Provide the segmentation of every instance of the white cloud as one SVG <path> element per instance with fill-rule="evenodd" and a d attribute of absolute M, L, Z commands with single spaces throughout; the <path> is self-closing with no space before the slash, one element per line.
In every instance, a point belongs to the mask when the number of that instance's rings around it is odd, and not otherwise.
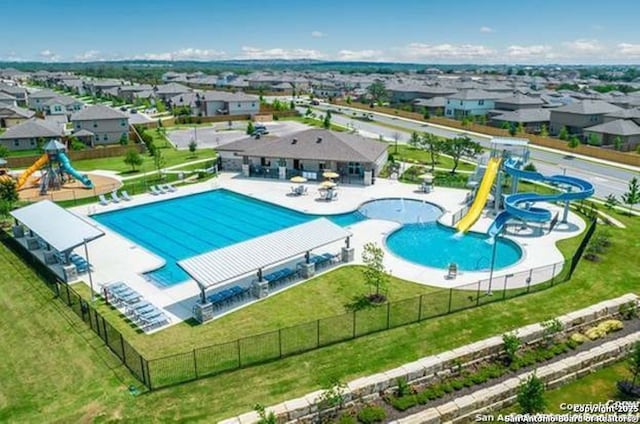
<path fill-rule="evenodd" d="M 289 49 L 277 48 L 265 49 L 248 46 L 244 46 L 241 48 L 242 54 L 238 57 L 241 59 L 254 59 L 258 60 L 263 59 L 323 59 L 327 57 L 324 53 L 311 49 Z"/>
<path fill-rule="evenodd" d="M 327 36 L 327 34 L 316 30 L 311 32 L 311 36 L 314 38 L 322 38 Z"/>
<path fill-rule="evenodd" d="M 617 45 L 618 51 L 619 54 L 625 56 L 640 56 L 640 44 L 622 43 L 621 43 Z"/>
<path fill-rule="evenodd" d="M 551 46 L 541 45 L 535 45 L 525 46 L 513 45 L 508 47 L 506 52 L 506 56 L 512 59 L 519 59 L 523 60 L 530 59 L 538 59 L 549 58 L 553 57 L 552 48 Z"/>
<path fill-rule="evenodd" d="M 471 61 L 475 60 L 484 61 L 488 58 L 495 56 L 496 52 L 494 49 L 482 45 L 464 44 L 459 45 L 444 43 L 446 44 L 437 44 L 411 43 L 400 50 L 400 54 L 404 59 L 415 60 L 452 61 Z"/>
<path fill-rule="evenodd" d="M 479 29 L 481 33 L 492 33 L 496 31 L 492 28 L 487 26 L 483 26 Z"/>
<path fill-rule="evenodd" d="M 578 55 L 583 54 L 588 54 L 599 53 L 603 51 L 604 47 L 596 40 L 579 39 L 577 40 L 563 43 L 563 46 L 568 49 L 573 53 Z"/>
<path fill-rule="evenodd" d="M 87 61 L 103 60 L 104 58 L 100 56 L 100 52 L 96 50 L 90 50 L 80 54 L 77 55 L 73 58 L 78 61 Z"/>
<path fill-rule="evenodd" d="M 221 59 L 226 57 L 226 52 L 210 49 L 188 48 L 184 48 L 176 51 L 156 53 L 145 53 L 141 55 L 135 55 L 132 59 L 155 60 L 204 60 L 202 61 Z"/>
<path fill-rule="evenodd" d="M 39 56 L 44 59 L 42 60 L 54 62 L 60 60 L 61 56 L 55 53 L 48 49 L 45 49 L 39 53 Z"/>
<path fill-rule="evenodd" d="M 384 60 L 383 56 L 383 52 L 380 50 L 340 50 L 338 53 L 338 60 L 351 61 L 379 61 Z"/>

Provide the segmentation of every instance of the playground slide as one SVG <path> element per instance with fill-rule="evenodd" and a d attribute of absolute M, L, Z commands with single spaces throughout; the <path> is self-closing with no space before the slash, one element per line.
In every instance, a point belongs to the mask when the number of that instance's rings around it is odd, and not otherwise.
<path fill-rule="evenodd" d="M 527 221 L 544 222 L 551 220 L 551 211 L 543 208 L 531 207 L 534 202 L 562 202 L 585 199 L 594 195 L 594 188 L 592 184 L 585 180 L 564 175 L 545 176 L 537 172 L 521 170 L 519 161 L 513 160 L 507 160 L 504 166 L 505 171 L 514 178 L 542 182 L 566 188 L 566 191 L 554 194 L 520 193 L 505 196 L 505 211 L 498 215 L 488 230 L 489 235 L 494 236 L 499 232 L 509 218 L 514 217 Z"/>
<path fill-rule="evenodd" d="M 472 205 L 467 214 L 457 223 L 456 228 L 461 232 L 466 232 L 477 220 L 479 218 L 486 203 L 497 174 L 500 168 L 501 158 L 491 158 L 488 164 Z"/>
<path fill-rule="evenodd" d="M 32 174 L 43 166 L 49 161 L 48 156 L 45 152 L 39 159 L 20 175 L 17 181 L 17 188 L 19 189 L 26 183 L 28 179 Z"/>
<path fill-rule="evenodd" d="M 59 152 L 58 155 L 60 163 L 65 172 L 71 175 L 75 179 L 80 181 L 88 188 L 92 188 L 93 184 L 91 180 L 85 175 L 80 173 L 74 169 L 71 165 L 70 160 L 64 152 Z"/>

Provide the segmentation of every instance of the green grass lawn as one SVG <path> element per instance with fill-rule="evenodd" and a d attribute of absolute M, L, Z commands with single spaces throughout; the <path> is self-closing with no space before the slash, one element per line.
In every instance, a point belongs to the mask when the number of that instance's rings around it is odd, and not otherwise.
<path fill-rule="evenodd" d="M 302 123 L 310 126 L 319 128 L 323 128 L 323 123 L 322 119 L 314 119 L 310 117 L 298 116 L 294 116 L 290 117 L 283 117 L 279 120 L 288 121 L 294 121 Z M 345 132 L 348 130 L 345 127 L 331 123 L 330 127 L 329 129 L 333 131 L 341 132 Z"/>
<path fill-rule="evenodd" d="M 41 421 L 41 416 L 56 422 L 99 421 L 155 422 L 168 421 L 209 422 L 250 410 L 255 403 L 272 404 L 321 388 L 334 378 L 344 381 L 388 369 L 418 358 L 508 331 L 516 327 L 545 319 L 638 289 L 640 264 L 636 259 L 640 236 L 640 218 L 615 215 L 629 227 L 625 229 L 610 228 L 613 244 L 600 262 L 582 261 L 571 281 L 548 290 L 382 332 L 269 363 L 134 397 L 127 393 L 126 386 L 132 381 L 105 351 L 105 347 L 72 313 L 60 305 L 32 272 L 0 245 L 0 258 L 4 272 L 0 273 L 0 325 L 3 341 L 0 351 L 4 360 L 0 366 L 0 421 L 28 422 Z M 165 333 L 166 343 L 180 344 L 183 339 L 176 333 Z M 280 309 L 277 319 L 287 322 L 293 318 L 293 313 Z M 307 308 L 338 308 L 343 301 L 327 306 L 318 301 Z M 577 239 L 560 242 L 561 249 L 572 251 Z M 286 305 L 306 314 L 311 313 L 290 303 Z M 192 327 L 193 331 L 217 331 Z M 326 279 L 334 281 L 330 273 Z M 231 314 L 227 319 L 236 320 Z"/>
<path fill-rule="evenodd" d="M 398 144 L 397 149 L 397 153 L 395 153 L 396 147 L 395 145 L 390 145 L 388 149 L 389 153 L 394 155 L 395 160 L 417 163 L 431 166 L 431 155 L 427 150 L 415 149 L 410 146 Z M 439 155 L 436 164 L 436 168 L 442 168 L 451 169 L 453 165 L 453 161 L 450 157 L 443 155 Z M 460 160 L 457 170 L 462 171 L 472 171 L 475 169 L 475 165 Z"/>

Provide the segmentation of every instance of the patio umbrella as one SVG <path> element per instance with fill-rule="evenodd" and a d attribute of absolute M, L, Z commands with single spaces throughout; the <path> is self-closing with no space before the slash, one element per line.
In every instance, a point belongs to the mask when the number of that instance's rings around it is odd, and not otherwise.
<path fill-rule="evenodd" d="M 294 183 L 302 183 L 307 182 L 307 178 L 300 176 L 295 176 L 291 178 L 290 181 Z"/>
<path fill-rule="evenodd" d="M 325 181 L 320 184 L 320 186 L 326 188 L 334 188 L 337 184 L 331 181 Z"/>
<path fill-rule="evenodd" d="M 338 178 L 339 176 L 339 174 L 335 172 L 331 171 L 327 171 L 323 173 L 323 177 L 326 178 L 331 179 Z"/>
<path fill-rule="evenodd" d="M 433 175 L 429 173 L 425 173 L 420 175 L 417 177 L 427 182 L 431 182 L 433 179 Z"/>

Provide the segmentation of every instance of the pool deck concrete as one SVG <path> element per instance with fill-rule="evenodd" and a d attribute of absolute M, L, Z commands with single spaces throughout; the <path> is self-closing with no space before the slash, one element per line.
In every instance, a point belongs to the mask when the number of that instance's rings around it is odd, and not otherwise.
<path fill-rule="evenodd" d="M 132 201 L 104 206 L 96 204 L 80 206 L 71 209 L 74 213 L 86 217 L 107 235 L 89 244 L 89 256 L 94 268 L 93 274 L 94 288 L 116 281 L 124 281 L 148 300 L 166 311 L 174 324 L 190 318 L 199 293 L 197 284 L 193 280 L 169 287 L 161 287 L 145 279 L 144 273 L 161 267 L 164 263 L 163 259 L 91 219 L 91 215 L 223 188 L 302 212 L 314 214 L 339 214 L 356 210 L 363 202 L 383 198 L 401 198 L 423 200 L 440 206 L 445 212 L 439 222 L 450 226 L 452 214 L 461 209 L 468 191 L 436 187 L 430 194 L 417 191 L 417 185 L 404 184 L 393 180 L 379 179 L 370 187 L 340 185 L 338 198 L 330 202 L 319 200 L 318 183 L 306 183 L 309 192 L 302 196 L 290 196 L 292 182 L 269 179 L 243 178 L 236 174 L 222 173 L 218 178 L 202 183 L 179 187 L 176 192 L 159 195 L 144 194 L 132 197 Z M 496 271 L 489 284 L 490 272 L 459 272 L 454 279 L 447 279 L 447 271 L 415 264 L 396 256 L 386 249 L 385 266 L 394 276 L 427 285 L 446 288 L 457 287 L 471 290 L 496 291 L 505 288 L 516 288 L 548 280 L 561 271 L 564 258 L 554 244 L 559 240 L 575 236 L 585 228 L 585 223 L 576 215 L 570 212 L 567 224 L 558 224 L 549 235 L 547 224 L 543 235 L 539 236 L 540 229 L 534 226 L 510 231 L 505 236 L 517 243 L 523 250 L 523 258 L 512 266 Z M 355 249 L 355 263 L 359 263 L 364 245 L 371 241 L 383 246 L 386 236 L 401 226 L 397 223 L 370 219 L 346 227 L 353 233 L 351 244 Z M 486 211 L 473 227 L 471 231 L 486 232 L 494 216 Z M 542 206 L 562 216 L 562 208 L 550 203 Z M 84 256 L 82 249 L 78 249 L 77 253 Z M 179 220 L 179 209 L 175 217 Z M 330 246 L 337 250 L 340 246 Z"/>

